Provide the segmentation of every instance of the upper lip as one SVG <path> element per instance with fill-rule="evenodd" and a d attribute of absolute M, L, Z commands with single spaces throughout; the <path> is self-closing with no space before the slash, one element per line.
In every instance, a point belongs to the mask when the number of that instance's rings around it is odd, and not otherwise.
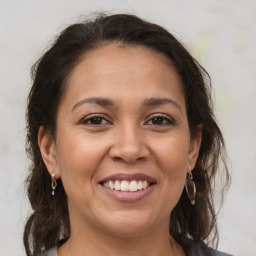
<path fill-rule="evenodd" d="M 99 181 L 101 182 L 98 183 L 102 183 L 111 180 L 128 180 L 126 181 L 140 180 L 144 181 L 145 180 L 151 183 L 156 183 L 156 180 L 152 177 L 149 176 L 145 174 L 139 173 L 130 174 L 122 173 L 115 173 L 117 174 L 113 174 L 106 177 Z"/>

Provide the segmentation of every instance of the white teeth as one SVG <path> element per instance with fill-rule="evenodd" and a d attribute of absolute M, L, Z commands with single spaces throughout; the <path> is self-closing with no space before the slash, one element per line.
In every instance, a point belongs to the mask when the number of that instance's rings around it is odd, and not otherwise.
<path fill-rule="evenodd" d="M 125 180 L 121 181 L 121 191 L 129 191 L 129 182 L 127 181 L 123 181 Z"/>
<path fill-rule="evenodd" d="M 107 181 L 108 182 L 104 182 L 103 185 L 104 186 L 108 188 L 109 188 L 109 182 Z"/>
<path fill-rule="evenodd" d="M 135 181 L 131 181 L 129 187 L 129 191 L 137 191 L 137 182 Z"/>
<path fill-rule="evenodd" d="M 147 181 L 143 181 L 142 184 L 142 188 L 145 189 L 147 188 Z"/>
<path fill-rule="evenodd" d="M 150 183 L 145 180 L 141 181 L 143 180 L 136 181 L 136 180 L 131 181 L 121 180 L 123 181 L 118 180 L 112 181 L 114 180 L 110 180 L 105 182 L 104 181 L 103 186 L 104 186 L 110 189 L 120 191 L 120 190 L 125 192 L 129 191 L 131 192 L 135 192 L 139 190 L 146 189 L 148 186 L 149 188 Z"/>
<path fill-rule="evenodd" d="M 138 183 L 137 189 L 140 190 L 142 190 L 142 183 L 141 179 Z"/>
<path fill-rule="evenodd" d="M 113 181 L 110 180 L 109 183 L 109 187 L 110 189 L 114 189 L 115 185 Z"/>
<path fill-rule="evenodd" d="M 115 183 L 115 190 L 121 190 L 121 184 L 119 180 L 116 180 Z"/>

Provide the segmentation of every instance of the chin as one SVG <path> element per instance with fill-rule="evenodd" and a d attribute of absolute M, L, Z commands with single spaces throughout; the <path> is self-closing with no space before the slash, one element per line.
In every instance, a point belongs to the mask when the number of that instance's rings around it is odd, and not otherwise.
<path fill-rule="evenodd" d="M 123 236 L 127 237 L 131 235 L 132 236 L 134 237 L 134 235 L 146 232 L 147 231 L 154 226 L 155 222 L 156 221 L 152 218 L 152 214 L 141 213 L 135 212 L 133 213 L 125 211 L 126 212 L 119 212 L 115 214 L 112 214 L 108 220 L 105 219 L 105 226 L 103 223 L 103 225 L 109 232 L 119 236 Z"/>

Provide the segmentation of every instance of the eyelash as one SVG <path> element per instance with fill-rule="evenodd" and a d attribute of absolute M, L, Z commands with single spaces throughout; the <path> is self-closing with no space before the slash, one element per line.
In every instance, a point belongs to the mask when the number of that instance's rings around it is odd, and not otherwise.
<path fill-rule="evenodd" d="M 102 116 L 102 114 L 96 114 L 88 116 L 80 122 L 82 123 L 80 124 L 87 125 L 95 126 L 99 126 L 106 125 L 103 123 L 102 125 L 102 121 L 105 120 L 107 125 L 111 125 L 112 123 Z M 166 122 L 163 124 L 164 123 L 158 124 L 153 124 L 151 125 L 157 126 L 163 126 L 174 125 L 175 123 L 172 118 L 171 118 L 167 115 L 155 113 L 156 114 L 150 115 L 148 121 L 145 122 L 146 125 L 150 125 L 149 122 L 153 120 L 155 118 L 157 118 L 158 120 L 154 120 L 156 121 L 160 121 L 159 120 L 159 118 L 162 122 Z M 95 122 L 97 123 L 92 123 L 93 118 Z M 99 123 L 96 122 L 101 122 Z"/>
<path fill-rule="evenodd" d="M 110 122 L 104 117 L 100 114 L 95 114 L 88 116 L 80 122 L 82 123 L 80 124 L 89 125 L 96 126 L 105 125 L 103 124 L 98 124 L 88 123 L 94 119 L 98 118 L 99 119 L 102 121 L 103 120 L 107 121 L 108 124 L 111 124 L 111 122 Z"/>
<path fill-rule="evenodd" d="M 163 119 L 161 120 L 167 123 L 164 124 L 153 124 L 151 125 L 158 126 L 164 126 L 173 125 L 175 124 L 174 120 L 167 115 L 162 114 L 158 113 L 156 113 L 152 115 L 148 118 L 151 118 L 145 123 L 147 124 L 150 120 L 151 122 L 154 118 Z"/>

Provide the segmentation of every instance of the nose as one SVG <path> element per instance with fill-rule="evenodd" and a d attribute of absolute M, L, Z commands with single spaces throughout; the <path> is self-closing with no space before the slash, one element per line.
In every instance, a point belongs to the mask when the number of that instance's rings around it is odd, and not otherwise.
<path fill-rule="evenodd" d="M 120 127 L 116 129 L 114 136 L 114 140 L 109 152 L 110 157 L 114 160 L 123 161 L 127 163 L 133 163 L 140 160 L 144 160 L 148 157 L 150 153 L 144 136 L 143 133 L 140 128 L 139 128 L 134 125 L 128 125 L 124 126 L 120 126 Z"/>

